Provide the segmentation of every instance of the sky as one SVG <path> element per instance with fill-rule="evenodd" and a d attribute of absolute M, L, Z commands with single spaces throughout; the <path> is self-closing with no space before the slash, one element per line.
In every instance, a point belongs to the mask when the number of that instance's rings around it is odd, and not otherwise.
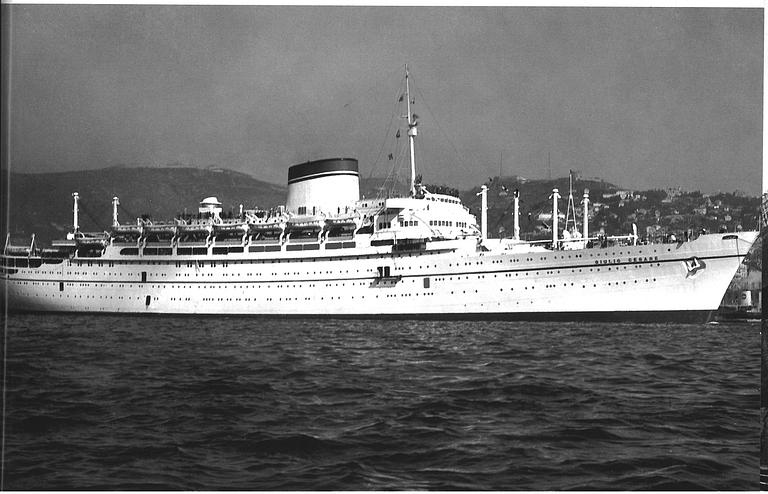
<path fill-rule="evenodd" d="M 217 166 L 244 172 L 263 180 L 285 184 L 289 165 L 333 156 L 358 158 L 363 176 L 408 175 L 402 95 L 405 63 L 409 67 L 414 112 L 419 115 L 416 164 L 425 181 L 469 189 L 500 173 L 535 178 L 565 176 L 570 168 L 633 190 L 679 186 L 689 190 L 762 192 L 763 9 L 675 8 L 199 6 L 120 5 L 5 5 L 11 9 L 9 43 L 2 43 L 11 56 L 3 67 L 4 117 L 10 100 L 10 145 L 2 159 L 16 172 L 43 172 L 102 168 L 108 166 L 163 166 L 173 163 L 199 167 Z"/>

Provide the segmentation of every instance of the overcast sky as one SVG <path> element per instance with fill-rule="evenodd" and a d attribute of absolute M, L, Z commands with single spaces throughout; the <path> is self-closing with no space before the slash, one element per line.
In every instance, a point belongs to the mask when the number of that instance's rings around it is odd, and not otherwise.
<path fill-rule="evenodd" d="M 417 166 L 427 182 L 470 187 L 498 173 L 502 154 L 504 174 L 540 178 L 548 176 L 548 155 L 553 176 L 564 176 L 570 168 L 634 189 L 678 185 L 707 192 L 741 190 L 753 195 L 761 193 L 762 143 L 763 10 L 757 9 L 673 9 L 470 7 L 431 8 L 353 7 L 14 5 L 12 18 L 11 61 L 11 169 L 17 171 L 73 170 L 127 164 L 160 166 L 176 162 L 201 167 L 215 165 L 242 171 L 271 182 L 286 183 L 288 166 L 311 159 L 341 156 L 359 158 L 362 175 L 385 176 L 393 166 L 408 170 L 401 153 L 405 138 L 395 139 L 396 125 L 404 126 L 396 109 L 405 63 L 411 70 L 418 125 Z"/>

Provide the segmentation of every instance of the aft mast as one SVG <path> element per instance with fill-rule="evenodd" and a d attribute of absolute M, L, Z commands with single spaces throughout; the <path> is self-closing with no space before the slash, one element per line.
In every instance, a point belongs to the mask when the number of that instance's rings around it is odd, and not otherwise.
<path fill-rule="evenodd" d="M 407 111 L 408 133 L 410 157 L 410 161 L 411 175 L 410 180 L 411 196 L 416 196 L 416 171 L 415 164 L 414 139 L 417 134 L 417 129 L 411 111 L 411 100 L 409 86 L 409 77 L 407 63 L 405 66 L 406 91 Z"/>

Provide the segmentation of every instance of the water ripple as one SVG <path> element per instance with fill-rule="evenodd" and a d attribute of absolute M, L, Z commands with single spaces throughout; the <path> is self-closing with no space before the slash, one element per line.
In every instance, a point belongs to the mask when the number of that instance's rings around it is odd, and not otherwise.
<path fill-rule="evenodd" d="M 749 325 L 544 324 L 492 322 L 281 320 L 242 318 L 206 318 L 13 315 L 8 321 L 8 349 L 5 490 L 653 490 L 756 489 L 758 468 L 759 328 Z"/>

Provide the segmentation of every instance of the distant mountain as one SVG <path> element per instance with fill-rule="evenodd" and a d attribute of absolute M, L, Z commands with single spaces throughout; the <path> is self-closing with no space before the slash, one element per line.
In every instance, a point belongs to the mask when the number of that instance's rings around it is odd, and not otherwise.
<path fill-rule="evenodd" d="M 8 223 L 15 243 L 24 242 L 34 232 L 43 244 L 62 237 L 72 228 L 72 192 L 79 192 L 81 200 L 80 227 L 86 231 L 102 231 L 111 224 L 112 196 L 120 198 L 119 219 L 121 223 L 134 223 L 137 217 L 147 214 L 156 219 L 169 219 L 180 213 L 196 213 L 200 199 L 215 195 L 223 204 L 224 212 L 237 212 L 241 203 L 246 208 L 268 208 L 285 203 L 287 187 L 258 180 L 250 175 L 223 169 L 204 169 L 185 167 L 115 167 L 95 170 L 42 174 L 0 173 L 3 213 L 0 226 L 4 232 Z M 574 201 L 581 227 L 581 199 L 585 188 L 590 189 L 590 231 L 595 232 L 601 228 L 610 234 L 630 234 L 633 222 L 637 225 L 639 235 L 653 237 L 657 241 L 669 233 L 704 227 L 713 232 L 723 227 L 731 231 L 740 226 L 751 229 L 756 222 L 760 200 L 731 194 L 703 195 L 699 192 L 663 191 L 623 191 L 613 184 L 595 179 L 580 179 L 574 182 Z M 520 226 L 523 239 L 550 238 L 552 200 L 550 196 L 554 186 L 560 190 L 559 212 L 567 212 L 568 177 L 549 180 L 529 180 L 514 176 L 488 178 L 488 228 L 490 237 L 511 236 L 513 231 L 513 190 L 520 189 Z M 375 177 L 360 179 L 360 195 L 365 198 L 390 197 L 407 193 L 409 184 Z M 455 191 L 480 221 L 480 186 L 460 192 L 451 186 L 436 184 L 427 186 L 430 191 Z"/>
<path fill-rule="evenodd" d="M 8 203 L 7 216 L 3 215 L 3 231 L 7 231 L 5 225 L 9 221 L 11 235 L 17 242 L 34 233 L 44 243 L 64 236 L 72 227 L 72 192 L 79 192 L 81 211 L 80 218 L 81 228 L 86 231 L 101 231 L 110 226 L 112 217 L 111 199 L 116 195 L 120 199 L 119 220 L 123 223 L 134 222 L 140 215 L 149 214 L 152 218 L 167 219 L 185 211 L 196 213 L 199 201 L 208 196 L 216 196 L 223 204 L 224 211 L 238 211 L 241 202 L 245 208 L 274 206 L 285 202 L 286 187 L 257 180 L 249 175 L 228 170 L 187 168 L 114 167 L 94 170 L 41 174 L 3 173 L 3 178 L 9 177 L 8 182 L 2 186 L 3 210 Z"/>

